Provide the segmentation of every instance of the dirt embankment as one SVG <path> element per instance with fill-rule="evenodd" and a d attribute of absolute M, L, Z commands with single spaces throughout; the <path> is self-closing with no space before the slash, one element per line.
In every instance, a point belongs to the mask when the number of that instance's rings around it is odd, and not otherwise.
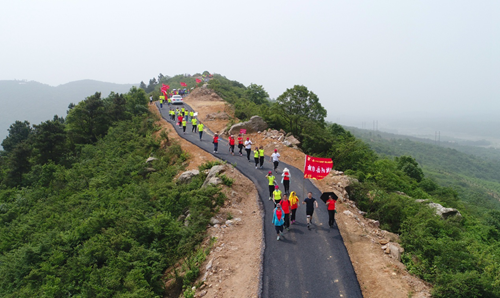
<path fill-rule="evenodd" d="M 421 280 L 409 274 L 404 266 L 387 246 L 399 248 L 397 235 L 379 229 L 377 223 L 365 218 L 352 201 L 349 200 L 344 188 L 349 184 L 349 178 L 334 171 L 321 181 L 313 181 L 322 192 L 333 191 L 339 196 L 336 219 L 340 231 L 357 275 L 364 297 L 430 297 L 430 287 Z M 197 295 L 207 297 L 256 297 L 259 282 L 260 252 L 262 233 L 262 223 L 256 199 L 257 193 L 252 183 L 235 170 L 235 179 L 243 184 L 233 186 L 234 193 L 228 195 L 231 202 L 220 212 L 219 219 L 223 220 L 229 212 L 233 216 L 242 218 L 241 223 L 230 227 L 210 227 L 210 235 L 217 235 L 221 240 L 215 247 L 213 253 L 202 267 L 202 275 L 208 272 L 206 286 L 198 291 Z M 208 89 L 192 92 L 185 100 L 198 114 L 198 118 L 212 131 L 221 131 L 227 127 L 231 118 L 235 121 L 230 107 Z M 255 145 L 264 146 L 266 155 L 270 155 L 276 148 L 280 151 L 282 161 L 301 169 L 304 167 L 304 152 L 286 146 L 277 138 L 273 138 L 270 131 L 247 135 Z M 193 155 L 188 168 L 196 168 L 198 163 L 216 158 L 181 139 L 181 145 Z M 244 263 L 246 259 L 252 260 L 252 264 Z M 242 252 L 246 258 L 241 258 Z"/>

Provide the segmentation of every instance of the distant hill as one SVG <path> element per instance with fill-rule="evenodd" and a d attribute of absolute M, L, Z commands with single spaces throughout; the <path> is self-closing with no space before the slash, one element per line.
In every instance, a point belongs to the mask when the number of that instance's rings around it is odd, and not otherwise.
<path fill-rule="evenodd" d="M 119 84 L 103 82 L 92 80 L 84 80 L 76 81 L 54 87 L 34 81 L 0 80 L 0 142 L 7 136 L 9 127 L 15 120 L 26 120 L 33 124 L 38 124 L 43 121 L 50 119 L 56 114 L 65 117 L 68 105 L 71 103 L 77 103 L 96 92 L 101 92 L 103 97 L 107 97 L 112 91 L 118 93 L 126 93 L 135 84 Z"/>

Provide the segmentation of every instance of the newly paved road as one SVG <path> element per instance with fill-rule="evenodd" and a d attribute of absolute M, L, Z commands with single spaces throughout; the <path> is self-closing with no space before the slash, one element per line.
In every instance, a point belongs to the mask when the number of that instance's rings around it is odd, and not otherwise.
<path fill-rule="evenodd" d="M 218 154 L 213 155 L 236 165 L 236 168 L 254 183 L 258 191 L 264 207 L 264 229 L 265 243 L 262 288 L 261 297 L 271 298 L 284 297 L 309 297 L 313 298 L 332 297 L 362 297 L 359 284 L 341 235 L 336 225 L 332 230 L 328 226 L 328 215 L 326 206 L 320 198 L 321 192 L 308 180 L 304 180 L 302 171 L 281 161 L 278 170 L 277 181 L 281 182 L 281 173 L 284 167 L 290 169 L 291 174 L 290 191 L 296 191 L 302 202 L 303 186 L 305 194 L 310 191 L 318 201 L 319 207 L 315 211 L 311 230 L 307 229 L 306 222 L 305 205 L 301 205 L 298 210 L 296 224 L 292 225 L 289 232 L 285 232 L 285 239 L 277 242 L 275 229 L 271 221 L 274 205 L 269 199 L 268 184 L 265 175 L 274 168 L 267 155 L 264 164 L 264 169 L 255 169 L 252 156 L 252 162 L 248 162 L 245 155 L 241 157 L 237 155 L 233 156 L 229 153 L 227 140 L 220 139 Z M 180 136 L 208 152 L 213 154 L 212 134 L 206 127 L 201 142 L 198 133 L 191 133 L 191 124 L 188 124 L 185 135 L 180 128 L 175 129 Z M 167 105 L 160 109 L 163 118 L 169 121 Z"/>

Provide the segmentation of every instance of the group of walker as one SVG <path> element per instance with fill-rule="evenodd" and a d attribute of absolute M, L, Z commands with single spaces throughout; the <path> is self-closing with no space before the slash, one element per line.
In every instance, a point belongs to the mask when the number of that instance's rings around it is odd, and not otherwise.
<path fill-rule="evenodd" d="M 269 200 L 272 200 L 275 206 L 272 217 L 272 222 L 275 227 L 277 235 L 277 240 L 284 238 L 283 234 L 285 229 L 289 232 L 290 225 L 295 223 L 296 219 L 296 212 L 299 206 L 299 199 L 295 191 L 290 192 L 290 179 L 291 177 L 289 169 L 284 168 L 281 182 L 284 188 L 284 193 L 280 190 L 272 171 L 269 171 L 266 177 L 268 181 L 269 193 Z M 302 203 L 302 205 L 306 205 L 306 211 L 307 227 L 310 231 L 314 212 L 314 209 L 319 207 L 316 199 L 312 197 L 312 192 L 308 192 L 307 196 Z M 335 221 L 335 208 L 336 200 L 330 194 L 326 202 L 329 216 L 329 224 L 330 228 L 333 228 Z M 275 171 L 278 165 L 275 162 Z"/>
<path fill-rule="evenodd" d="M 266 177 L 269 183 L 269 200 L 272 200 L 275 206 L 273 211 L 272 222 L 274 224 L 277 234 L 277 240 L 284 238 L 283 233 L 285 228 L 288 232 L 291 224 L 295 224 L 296 220 L 296 212 L 299 206 L 299 199 L 295 191 L 290 192 L 290 181 L 291 175 L 288 168 L 284 168 L 281 182 L 284 188 L 284 193 L 280 190 L 272 171 L 269 171 Z M 183 107 L 174 109 L 170 108 L 169 112 L 170 120 L 174 122 L 177 121 L 176 125 L 186 133 L 187 122 L 191 122 L 192 127 L 191 132 L 198 132 L 200 141 L 202 140 L 204 125 L 200 122 L 198 122 L 197 115 L 193 110 L 188 110 Z M 243 156 L 242 148 L 245 148 L 247 160 L 251 162 L 252 141 L 247 137 L 245 141 L 241 133 L 236 139 L 232 134 L 228 139 L 229 151 L 234 157 L 236 141 L 238 143 L 239 155 Z M 311 229 L 312 220 L 314 209 L 319 207 L 316 199 L 312 197 L 312 193 L 309 191 L 307 196 L 301 204 L 306 206 L 307 229 Z M 256 146 L 253 151 L 254 155 L 255 169 L 263 168 L 265 155 L 263 146 Z M 326 202 L 329 216 L 329 227 L 333 228 L 335 221 L 335 208 L 336 200 L 330 195 Z M 280 154 L 276 148 L 269 159 L 273 162 L 274 172 L 278 172 Z M 214 153 L 218 153 L 219 135 L 217 131 L 213 137 Z"/>

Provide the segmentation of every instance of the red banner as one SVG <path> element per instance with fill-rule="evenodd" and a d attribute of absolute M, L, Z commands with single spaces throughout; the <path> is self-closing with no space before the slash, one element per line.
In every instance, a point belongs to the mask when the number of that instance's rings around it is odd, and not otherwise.
<path fill-rule="evenodd" d="M 203 81 L 201 79 L 197 78 L 196 79 L 196 83 L 200 83 Z"/>
<path fill-rule="evenodd" d="M 240 134 L 246 134 L 246 129 L 240 129 Z"/>
<path fill-rule="evenodd" d="M 166 94 L 167 90 L 171 87 L 168 85 L 162 84 L 161 91 L 163 94 Z"/>
<path fill-rule="evenodd" d="M 180 85 L 184 87 L 187 87 L 187 84 L 184 82 L 180 82 Z"/>
<path fill-rule="evenodd" d="M 328 158 L 323 158 L 313 157 L 306 155 L 305 160 L 304 174 L 304 178 L 309 179 L 311 178 L 316 179 L 322 179 L 329 174 L 333 167 L 333 163 L 332 159 Z"/>

